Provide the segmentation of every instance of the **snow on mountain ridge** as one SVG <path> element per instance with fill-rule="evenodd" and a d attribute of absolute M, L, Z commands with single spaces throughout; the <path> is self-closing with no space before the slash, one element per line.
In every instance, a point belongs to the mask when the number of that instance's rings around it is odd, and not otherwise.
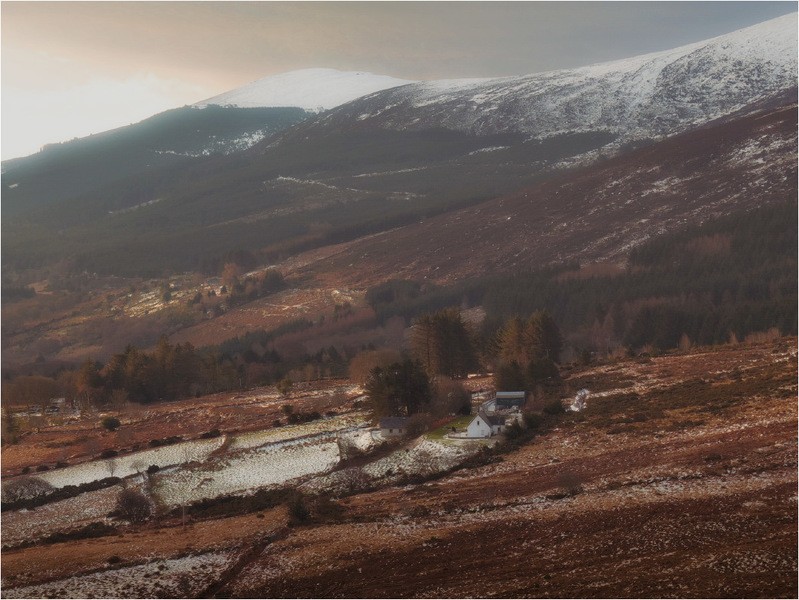
<path fill-rule="evenodd" d="M 243 108 L 258 107 L 298 107 L 310 111 L 333 108 L 362 96 L 386 89 L 413 83 L 412 81 L 364 72 L 354 71 L 347 72 L 323 68 L 310 68 L 280 74 L 260 79 L 244 86 L 199 102 L 194 105 L 201 108 L 209 105 L 234 106 Z"/>
<path fill-rule="evenodd" d="M 522 76 L 491 79 L 420 82 L 381 92 L 340 107 L 319 121 L 320 125 L 337 123 L 340 127 L 356 116 L 360 127 L 372 125 L 383 129 L 412 130 L 438 127 L 478 134 L 517 132 L 536 138 L 546 138 L 563 133 L 604 131 L 619 135 L 619 141 L 669 135 L 732 113 L 750 104 L 796 86 L 797 60 L 796 12 L 711 39 L 660 52 L 572 69 L 558 70 Z"/>

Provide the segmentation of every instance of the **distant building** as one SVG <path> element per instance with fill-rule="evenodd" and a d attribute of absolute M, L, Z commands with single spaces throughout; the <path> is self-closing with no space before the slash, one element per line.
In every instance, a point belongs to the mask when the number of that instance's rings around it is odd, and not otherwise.
<path fill-rule="evenodd" d="M 487 438 L 501 433 L 505 429 L 506 417 L 498 415 L 490 415 L 481 409 L 473 420 L 469 424 L 466 429 L 468 438 Z"/>
<path fill-rule="evenodd" d="M 380 420 L 379 426 L 381 433 L 384 437 L 393 437 L 405 435 L 407 428 L 408 417 L 387 417 Z"/>
<path fill-rule="evenodd" d="M 522 391 L 504 391 L 500 392 L 496 392 L 496 410 L 520 407 L 525 404 L 526 396 L 526 392 Z"/>

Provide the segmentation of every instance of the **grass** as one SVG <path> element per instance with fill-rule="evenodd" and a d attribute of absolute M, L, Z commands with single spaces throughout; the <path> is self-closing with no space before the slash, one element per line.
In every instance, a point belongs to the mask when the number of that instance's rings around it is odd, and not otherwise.
<path fill-rule="evenodd" d="M 430 440 L 440 442 L 446 441 L 445 435 L 451 431 L 453 426 L 457 429 L 462 429 L 468 426 L 468 425 L 474 417 L 474 415 L 466 415 L 464 416 L 460 416 L 436 429 L 427 433 L 425 437 Z"/>

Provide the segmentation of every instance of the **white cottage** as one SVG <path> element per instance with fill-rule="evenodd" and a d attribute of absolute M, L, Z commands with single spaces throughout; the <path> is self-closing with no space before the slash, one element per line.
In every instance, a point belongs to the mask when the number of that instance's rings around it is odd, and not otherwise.
<path fill-rule="evenodd" d="M 471 438 L 487 438 L 501 433 L 505 428 L 505 417 L 497 415 L 490 415 L 481 410 L 469 424 L 467 427 L 467 435 Z"/>

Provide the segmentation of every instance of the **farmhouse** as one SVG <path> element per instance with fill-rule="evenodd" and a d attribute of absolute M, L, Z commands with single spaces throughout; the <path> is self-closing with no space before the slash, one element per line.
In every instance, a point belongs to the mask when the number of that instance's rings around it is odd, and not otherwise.
<path fill-rule="evenodd" d="M 469 424 L 466 429 L 468 438 L 487 438 L 500 433 L 504 430 L 505 426 L 506 417 L 498 415 L 490 415 L 481 409 L 473 420 Z"/>
<path fill-rule="evenodd" d="M 406 425 L 408 420 L 407 417 L 387 417 L 380 420 L 379 425 L 381 434 L 385 437 L 401 436 L 405 434 L 407 429 Z"/>

